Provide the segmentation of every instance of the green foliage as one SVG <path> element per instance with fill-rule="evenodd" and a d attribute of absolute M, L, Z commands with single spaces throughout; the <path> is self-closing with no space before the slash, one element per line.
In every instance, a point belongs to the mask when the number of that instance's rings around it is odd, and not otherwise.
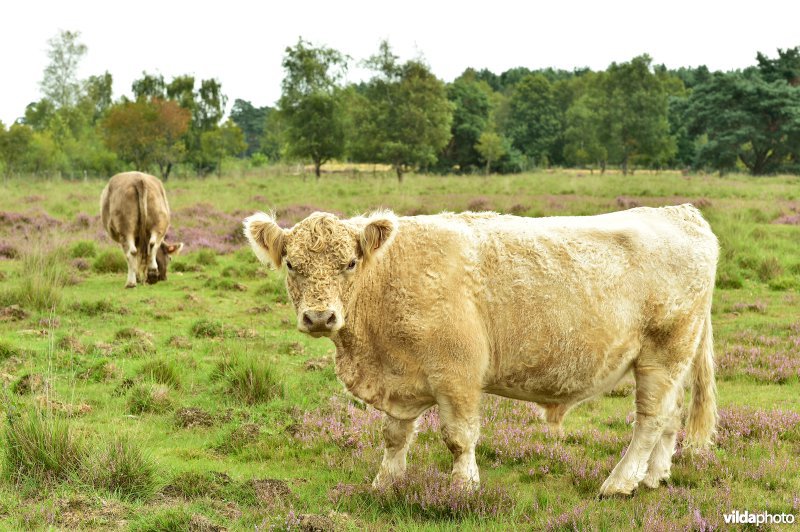
<path fill-rule="evenodd" d="M 698 164 L 712 168 L 721 172 L 733 170 L 739 162 L 754 175 L 772 173 L 784 168 L 795 167 L 800 156 L 800 86 L 792 86 L 783 80 L 767 81 L 756 71 L 751 70 L 744 73 L 717 73 L 706 82 L 696 87 L 690 96 L 688 112 L 692 129 L 696 134 L 704 133 L 707 140 L 698 147 Z"/>
<path fill-rule="evenodd" d="M 202 132 L 201 137 L 201 146 L 204 154 L 210 159 L 215 161 L 218 176 L 222 175 L 222 165 L 223 161 L 226 157 L 239 155 L 247 149 L 247 145 L 244 139 L 244 133 L 233 121 L 229 120 L 220 127 L 209 131 Z"/>
<path fill-rule="evenodd" d="M 90 258 L 95 257 L 97 250 L 95 243 L 91 241 L 82 240 L 74 243 L 71 247 L 69 253 L 72 258 Z"/>
<path fill-rule="evenodd" d="M 123 254 L 118 250 L 105 250 L 96 257 L 92 266 L 93 270 L 98 273 L 126 273 L 128 266 Z"/>
<path fill-rule="evenodd" d="M 529 74 L 515 85 L 509 100 L 509 119 L 505 126 L 505 132 L 512 142 L 513 146 L 529 157 L 536 166 L 548 166 L 554 145 L 560 133 L 560 121 L 559 110 L 555 100 L 555 96 L 551 83 L 541 74 Z"/>
<path fill-rule="evenodd" d="M 507 152 L 507 141 L 500 135 L 492 131 L 485 131 L 480 136 L 474 147 L 481 157 L 485 162 L 485 170 L 487 175 L 490 171 L 492 162 L 495 162 L 502 158 Z"/>
<path fill-rule="evenodd" d="M 79 63 L 88 50 L 86 46 L 79 41 L 80 32 L 76 32 L 60 30 L 57 36 L 52 38 L 48 42 L 49 49 L 47 54 L 50 61 L 45 69 L 41 87 L 43 94 L 58 106 L 64 108 L 74 106 L 77 102 L 81 91 L 81 87 L 77 77 Z"/>
<path fill-rule="evenodd" d="M 366 64 L 377 73 L 364 87 L 360 94 L 354 95 L 350 107 L 352 115 L 354 141 L 351 147 L 352 155 L 358 160 L 387 163 L 393 166 L 399 181 L 407 169 L 417 167 L 426 168 L 436 162 L 437 155 L 443 150 L 449 141 L 453 110 L 443 83 L 433 75 L 427 65 L 419 61 L 411 60 L 401 65 L 392 53 L 388 43 L 384 41 L 378 54 L 370 58 Z"/>
<path fill-rule="evenodd" d="M 222 324 L 216 321 L 204 319 L 200 319 L 192 325 L 191 330 L 192 335 L 197 338 L 222 338 L 224 335 L 224 329 Z"/>
<path fill-rule="evenodd" d="M 346 58 L 335 50 L 323 47 L 316 48 L 301 38 L 294 47 L 287 47 L 282 65 L 286 74 L 282 84 L 282 95 L 279 102 L 279 108 L 291 154 L 301 158 L 310 158 L 314 163 L 316 175 L 319 179 L 321 165 L 342 153 L 344 148 L 344 125 L 338 81 L 347 67 Z"/>
<path fill-rule="evenodd" d="M 193 517 L 192 513 L 185 507 L 179 506 L 160 510 L 148 513 L 139 517 L 130 524 L 130 532 L 173 532 L 192 529 L 191 525 Z"/>
<path fill-rule="evenodd" d="M 487 84 L 468 77 L 462 76 L 446 87 L 449 101 L 453 103 L 453 118 L 451 128 L 451 139 L 439 157 L 439 166 L 446 171 L 456 168 L 461 172 L 469 172 L 479 167 L 482 160 L 486 160 L 476 146 L 489 124 L 490 112 L 490 99 L 491 89 Z M 491 157 L 495 161 L 500 157 Z"/>

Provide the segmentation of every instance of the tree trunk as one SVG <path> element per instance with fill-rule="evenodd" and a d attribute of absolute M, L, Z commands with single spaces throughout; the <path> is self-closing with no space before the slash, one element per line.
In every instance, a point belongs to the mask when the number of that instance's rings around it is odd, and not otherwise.
<path fill-rule="evenodd" d="M 492 160 L 488 159 L 487 160 L 485 171 L 485 175 L 488 176 L 490 173 L 490 167 L 491 161 Z"/>
<path fill-rule="evenodd" d="M 403 182 L 403 176 L 402 165 L 400 164 L 396 164 L 395 167 L 396 173 L 398 180 L 399 184 Z"/>
<path fill-rule="evenodd" d="M 319 180 L 321 176 L 321 165 L 322 165 L 321 161 L 317 160 L 314 161 L 316 179 Z"/>

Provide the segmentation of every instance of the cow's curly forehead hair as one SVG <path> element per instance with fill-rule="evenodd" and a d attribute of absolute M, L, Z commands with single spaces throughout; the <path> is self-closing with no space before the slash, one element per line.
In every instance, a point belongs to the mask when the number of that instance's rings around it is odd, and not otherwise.
<path fill-rule="evenodd" d="M 333 214 L 317 212 L 312 214 L 292 228 L 287 239 L 287 251 L 299 253 L 311 252 L 318 254 L 333 255 L 339 257 L 343 260 L 349 260 L 355 250 L 356 234 L 353 228 Z"/>

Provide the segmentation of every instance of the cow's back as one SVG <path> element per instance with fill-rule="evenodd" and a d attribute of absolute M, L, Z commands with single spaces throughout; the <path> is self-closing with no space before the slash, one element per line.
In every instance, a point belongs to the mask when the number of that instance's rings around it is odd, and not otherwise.
<path fill-rule="evenodd" d="M 126 172 L 112 176 L 101 195 L 101 217 L 104 228 L 114 240 L 120 242 L 132 235 L 135 240 L 139 239 L 139 235 L 149 235 L 154 232 L 161 235 L 166 234 L 170 221 L 170 211 L 164 188 L 160 180 L 153 176 L 139 172 Z M 146 198 L 146 217 L 142 211 L 142 204 L 140 200 L 143 193 Z M 142 244 L 137 242 L 137 247 Z"/>

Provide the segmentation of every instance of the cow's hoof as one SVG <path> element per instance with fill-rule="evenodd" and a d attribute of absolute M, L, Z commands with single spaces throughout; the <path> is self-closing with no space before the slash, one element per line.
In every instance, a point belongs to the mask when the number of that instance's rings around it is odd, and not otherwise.
<path fill-rule="evenodd" d="M 627 497 L 632 495 L 637 486 L 637 483 L 631 480 L 625 480 L 621 482 L 618 482 L 609 477 L 604 483 L 601 488 L 598 497 L 600 499 L 615 497 Z"/>
<path fill-rule="evenodd" d="M 134 288 L 138 285 L 136 283 L 132 283 L 128 282 L 127 284 L 126 282 L 125 288 L 131 289 L 129 288 Z"/>
<path fill-rule="evenodd" d="M 642 481 L 642 484 L 648 488 L 653 489 L 658 488 L 661 484 L 666 482 L 669 478 L 669 472 L 664 472 L 652 474 L 648 470 L 648 473 Z"/>
<path fill-rule="evenodd" d="M 389 474 L 384 472 L 379 472 L 374 479 L 372 483 L 372 489 L 384 489 L 390 486 L 397 480 L 398 476 Z"/>
<path fill-rule="evenodd" d="M 479 489 L 480 485 L 479 480 L 473 477 L 467 478 L 461 475 L 453 475 L 452 480 L 452 486 L 462 489 L 466 491 L 475 491 Z"/>

